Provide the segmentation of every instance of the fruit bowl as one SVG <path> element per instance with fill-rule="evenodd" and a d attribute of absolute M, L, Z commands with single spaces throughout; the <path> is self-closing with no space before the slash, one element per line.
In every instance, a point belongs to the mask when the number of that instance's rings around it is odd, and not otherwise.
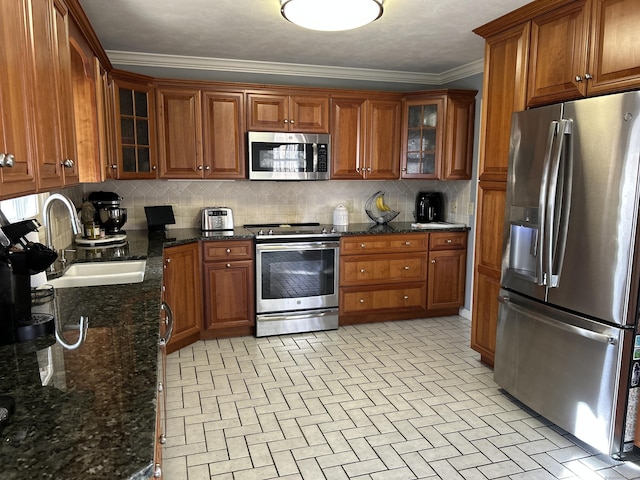
<path fill-rule="evenodd" d="M 365 210 L 370 219 L 379 224 L 385 224 L 389 222 L 399 215 L 399 212 L 393 210 L 387 206 L 384 200 L 384 196 L 385 192 L 381 191 L 378 191 L 367 200 L 365 204 Z"/>

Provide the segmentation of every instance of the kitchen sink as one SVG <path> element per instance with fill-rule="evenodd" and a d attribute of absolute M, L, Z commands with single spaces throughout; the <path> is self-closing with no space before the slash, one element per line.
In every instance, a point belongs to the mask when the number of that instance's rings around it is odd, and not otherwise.
<path fill-rule="evenodd" d="M 64 288 L 86 286 L 113 285 L 122 284 L 138 283 L 143 281 L 146 264 L 146 260 L 133 260 L 131 261 L 84 262 L 72 264 L 61 277 L 50 279 L 46 283 L 56 288 Z"/>

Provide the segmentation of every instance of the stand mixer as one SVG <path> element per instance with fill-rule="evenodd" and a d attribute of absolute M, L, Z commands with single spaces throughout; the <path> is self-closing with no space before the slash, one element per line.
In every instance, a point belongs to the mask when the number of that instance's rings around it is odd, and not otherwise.
<path fill-rule="evenodd" d="M 127 218 L 127 209 L 119 206 L 122 200 L 116 193 L 110 192 L 99 191 L 90 193 L 87 200 L 92 203 L 95 209 L 95 222 L 99 224 L 105 231 L 106 235 L 122 235 L 126 233 L 121 229 L 126 222 Z"/>

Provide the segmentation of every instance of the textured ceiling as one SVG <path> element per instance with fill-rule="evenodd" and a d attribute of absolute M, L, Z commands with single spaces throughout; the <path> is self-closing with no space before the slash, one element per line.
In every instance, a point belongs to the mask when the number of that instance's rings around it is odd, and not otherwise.
<path fill-rule="evenodd" d="M 246 81 L 247 75 L 259 82 L 266 75 L 296 76 L 291 71 L 304 71 L 304 66 L 312 66 L 305 75 L 317 78 L 359 78 L 363 80 L 434 84 L 448 80 L 449 73 L 481 61 L 484 41 L 471 30 L 529 2 L 522 0 L 384 0 L 384 15 L 375 22 L 362 28 L 344 32 L 320 32 L 305 30 L 286 21 L 280 14 L 280 0 L 79 0 L 114 65 L 122 68 L 165 77 L 204 78 Z"/>

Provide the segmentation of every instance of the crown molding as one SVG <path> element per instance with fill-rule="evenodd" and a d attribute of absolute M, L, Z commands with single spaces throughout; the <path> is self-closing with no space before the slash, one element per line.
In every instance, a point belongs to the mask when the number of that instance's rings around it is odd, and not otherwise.
<path fill-rule="evenodd" d="M 280 75 L 298 77 L 319 77 L 331 79 L 340 79 L 392 83 L 400 83 L 422 85 L 441 85 L 483 72 L 483 61 L 481 60 L 438 74 L 343 67 L 257 61 L 171 55 L 107 50 L 107 54 L 112 64 L 119 67 L 126 66 L 140 66 L 158 68 L 193 70 L 204 70 L 250 74 L 269 75 Z"/>

